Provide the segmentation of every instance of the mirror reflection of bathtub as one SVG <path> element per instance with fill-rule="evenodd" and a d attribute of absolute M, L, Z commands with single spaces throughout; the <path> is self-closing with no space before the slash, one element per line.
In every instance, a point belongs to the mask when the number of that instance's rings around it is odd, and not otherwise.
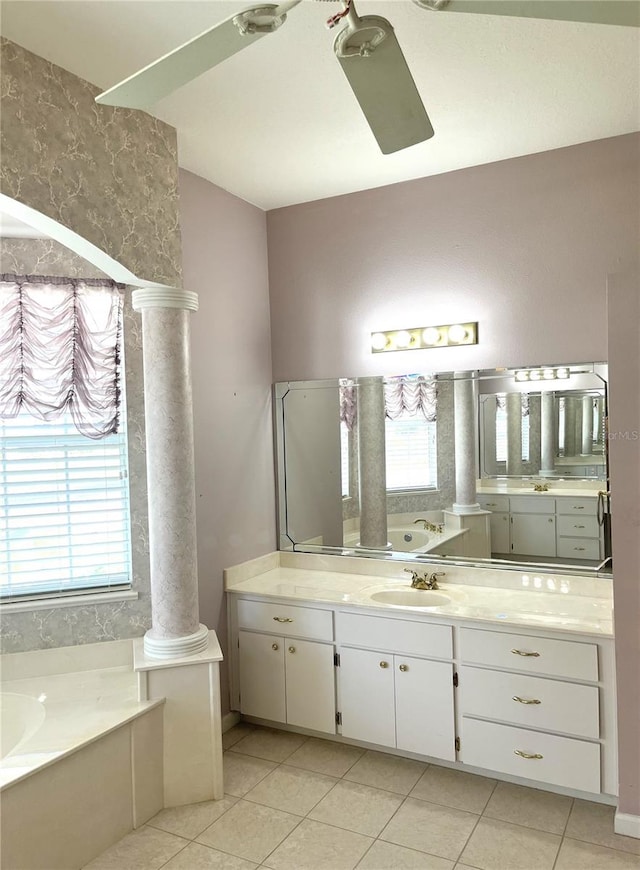
<path fill-rule="evenodd" d="M 608 503 L 601 504 L 597 493 L 606 490 L 606 364 L 566 365 L 567 374 L 557 381 L 542 367 L 529 382 L 516 381 L 513 371 L 447 373 L 421 378 L 421 395 L 436 403 L 423 416 L 403 414 L 391 421 L 385 404 L 382 454 L 385 465 L 386 540 L 363 544 L 359 535 L 364 503 L 361 475 L 371 474 L 368 452 L 379 450 L 365 424 L 359 425 L 357 405 L 373 378 L 275 384 L 275 402 L 280 548 L 304 552 L 325 552 L 398 559 L 403 555 L 438 562 L 454 559 L 479 564 L 547 565 L 577 572 L 610 572 L 610 547 Z M 455 380 L 474 379 L 478 439 L 474 445 L 478 455 L 476 491 L 481 510 L 474 517 L 460 517 L 451 509 L 455 500 Z M 384 380 L 385 403 L 388 389 L 397 391 L 400 378 Z M 517 421 L 508 418 L 517 404 Z M 417 376 L 407 377 L 415 388 Z M 416 438 L 421 419 L 423 432 Z"/>

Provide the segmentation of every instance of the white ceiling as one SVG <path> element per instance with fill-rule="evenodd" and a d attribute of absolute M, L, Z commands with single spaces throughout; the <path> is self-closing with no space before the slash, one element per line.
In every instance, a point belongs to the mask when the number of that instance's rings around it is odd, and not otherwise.
<path fill-rule="evenodd" d="M 379 151 L 331 48 L 336 34 L 324 28 L 325 19 L 340 9 L 339 3 L 305 1 L 290 12 L 284 26 L 159 103 L 152 113 L 178 128 L 180 165 L 261 207 L 269 209 L 640 130 L 640 28 L 610 26 L 424 11 L 408 0 L 363 0 L 357 4 L 359 14 L 380 14 L 392 22 L 437 134 L 433 139 L 387 157 Z M 222 0 L 139 0 L 135 2 L 3 0 L 2 31 L 4 36 L 105 89 L 206 29 L 252 4 Z"/>

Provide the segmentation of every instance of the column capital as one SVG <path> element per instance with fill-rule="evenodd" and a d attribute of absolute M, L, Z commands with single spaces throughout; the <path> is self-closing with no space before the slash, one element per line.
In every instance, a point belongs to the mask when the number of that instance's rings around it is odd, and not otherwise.
<path fill-rule="evenodd" d="M 134 310 L 139 311 L 149 308 L 176 308 L 197 311 L 199 306 L 197 293 L 177 288 L 160 285 L 150 286 L 134 290 L 132 294 L 132 303 Z"/>

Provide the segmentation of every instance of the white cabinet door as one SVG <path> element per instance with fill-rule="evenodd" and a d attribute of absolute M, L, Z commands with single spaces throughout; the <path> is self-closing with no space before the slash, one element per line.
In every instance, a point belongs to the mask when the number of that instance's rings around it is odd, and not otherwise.
<path fill-rule="evenodd" d="M 336 733 L 335 710 L 335 696 L 334 655 L 333 646 L 319 643 L 285 638 L 286 720 L 288 724 L 332 734 Z"/>
<path fill-rule="evenodd" d="M 346 648 L 341 648 L 340 655 L 339 682 L 340 686 L 340 710 L 342 714 L 342 736 L 386 746 L 395 746 L 394 672 L 393 667 L 393 656 L 379 652 Z"/>
<path fill-rule="evenodd" d="M 396 655 L 394 659 L 395 678 L 396 734 L 396 748 L 442 759 L 455 760 L 455 742 L 453 683 L 453 664 L 436 662 Z"/>
<path fill-rule="evenodd" d="M 284 647 L 285 642 L 283 638 L 251 632 L 239 631 L 239 651 L 240 709 L 244 714 L 278 722 L 286 722 L 285 691 Z"/>
<path fill-rule="evenodd" d="M 555 516 L 546 514 L 515 514 L 511 513 L 511 552 L 516 554 L 540 556 L 556 556 L 556 543 Z"/>
<path fill-rule="evenodd" d="M 492 513 L 490 517 L 491 551 L 493 553 L 509 554 L 510 550 L 510 540 L 509 517 L 509 513 Z"/>

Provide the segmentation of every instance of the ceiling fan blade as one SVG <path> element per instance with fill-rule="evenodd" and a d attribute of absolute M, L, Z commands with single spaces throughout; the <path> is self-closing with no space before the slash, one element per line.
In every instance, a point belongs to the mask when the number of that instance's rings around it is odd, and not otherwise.
<path fill-rule="evenodd" d="M 202 33 L 96 97 L 98 104 L 140 109 L 147 109 L 161 99 L 266 35 L 266 32 L 242 33 L 231 18 Z"/>
<path fill-rule="evenodd" d="M 458 12 L 570 21 L 627 26 L 640 26 L 640 2 L 636 0 L 449 0 L 413 0 L 418 6 L 436 11 Z"/>
<path fill-rule="evenodd" d="M 346 28 L 338 35 L 334 47 L 342 68 L 383 154 L 392 153 L 429 139 L 435 134 L 392 27 L 386 19 L 375 16 L 366 16 L 358 20 L 358 29 Z M 383 31 L 384 37 L 367 53 L 366 47 L 372 35 Z M 362 46 L 362 54 L 357 50 Z"/>

